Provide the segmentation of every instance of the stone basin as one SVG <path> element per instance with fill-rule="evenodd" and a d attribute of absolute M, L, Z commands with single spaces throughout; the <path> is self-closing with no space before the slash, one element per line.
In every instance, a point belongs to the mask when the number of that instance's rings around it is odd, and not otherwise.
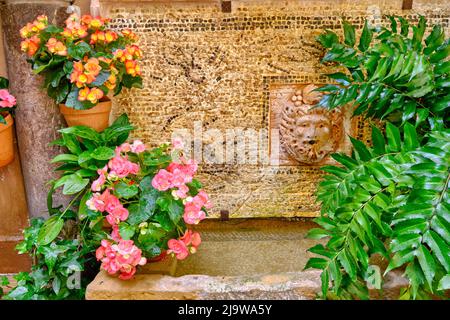
<path fill-rule="evenodd" d="M 320 271 L 314 270 L 303 271 L 306 261 L 313 255 L 305 251 L 319 241 L 304 238 L 309 229 L 316 226 L 311 220 L 305 219 L 291 221 L 283 220 L 244 220 L 240 219 L 225 222 L 215 221 L 205 221 L 195 229 L 201 232 L 203 241 L 197 253 L 182 261 L 167 259 L 161 262 L 148 264 L 132 280 L 122 281 L 101 271 L 87 289 L 85 299 L 314 299 L 320 288 Z M 385 299 L 396 297 L 400 286 L 405 285 L 404 279 L 394 273 L 385 286 Z"/>

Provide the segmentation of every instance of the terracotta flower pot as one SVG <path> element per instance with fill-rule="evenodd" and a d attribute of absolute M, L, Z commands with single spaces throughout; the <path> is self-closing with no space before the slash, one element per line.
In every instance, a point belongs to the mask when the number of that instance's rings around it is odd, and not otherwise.
<path fill-rule="evenodd" d="M 3 167 L 11 163 L 14 159 L 14 152 L 13 129 L 13 124 L 14 122 L 12 116 L 8 114 L 5 118 L 7 124 L 0 124 L 0 167 Z"/>
<path fill-rule="evenodd" d="M 63 104 L 59 105 L 60 110 L 64 117 L 69 127 L 82 125 L 83 126 L 87 126 L 92 128 L 98 132 L 102 131 L 109 126 L 109 118 L 111 110 L 112 103 L 109 98 L 103 98 L 97 105 L 90 109 L 84 110 L 78 110 L 70 108 Z"/>

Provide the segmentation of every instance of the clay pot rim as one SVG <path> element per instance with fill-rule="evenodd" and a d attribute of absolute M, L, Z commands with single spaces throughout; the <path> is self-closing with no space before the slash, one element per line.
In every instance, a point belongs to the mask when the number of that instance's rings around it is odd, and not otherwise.
<path fill-rule="evenodd" d="M 8 112 L 8 115 L 4 117 L 6 121 L 6 124 L 0 123 L 0 131 L 3 131 L 7 129 L 13 125 L 14 121 L 13 117 Z"/>
<path fill-rule="evenodd" d="M 61 113 L 66 114 L 97 114 L 108 113 L 110 112 L 112 107 L 112 103 L 111 99 L 108 98 L 110 97 L 103 97 L 98 104 L 93 107 L 89 109 L 81 110 L 74 109 L 70 107 L 68 107 L 64 104 L 59 104 L 59 106 Z"/>

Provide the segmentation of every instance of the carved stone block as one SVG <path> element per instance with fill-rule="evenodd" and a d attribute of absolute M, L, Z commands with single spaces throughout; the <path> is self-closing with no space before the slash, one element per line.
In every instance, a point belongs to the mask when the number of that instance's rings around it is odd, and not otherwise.
<path fill-rule="evenodd" d="M 278 130 L 278 135 L 271 134 L 270 142 L 272 146 L 276 143 L 279 147 L 279 165 L 320 165 L 336 163 L 329 155 L 336 152 L 343 152 L 349 154 L 351 150 L 351 144 L 347 135 L 353 135 L 357 125 L 352 122 L 349 108 L 341 108 L 330 111 L 320 107 L 313 106 L 320 101 L 321 93 L 313 90 L 320 86 L 313 84 L 272 84 L 269 89 L 270 93 L 270 131 Z M 272 153 L 271 157 L 272 163 L 276 162 L 277 154 Z"/>

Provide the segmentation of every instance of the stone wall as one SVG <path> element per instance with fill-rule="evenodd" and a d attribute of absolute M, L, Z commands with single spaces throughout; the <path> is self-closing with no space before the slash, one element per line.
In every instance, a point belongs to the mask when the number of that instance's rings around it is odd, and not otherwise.
<path fill-rule="evenodd" d="M 193 132 L 195 121 L 201 121 L 203 131 L 213 128 L 221 130 L 241 128 L 262 131 L 264 142 L 260 153 L 268 153 L 266 130 L 269 128 L 271 87 L 291 84 L 326 83 L 327 79 L 320 75 L 327 71 L 319 62 L 323 53 L 314 39 L 325 27 L 341 32 L 341 16 L 362 28 L 365 17 L 373 23 L 385 23 L 385 14 L 402 15 L 415 22 L 420 14 L 429 18 L 430 23 L 442 23 L 449 34 L 449 6 L 446 0 L 415 0 L 412 10 L 402 10 L 402 0 L 370 1 L 318 1 L 314 0 L 294 1 L 232 1 L 231 13 L 222 12 L 220 1 L 132 1 L 117 1 L 102 1 L 102 14 L 111 17 L 115 28 L 132 28 L 139 36 L 144 55 L 143 67 L 144 89 L 125 92 L 115 100 L 115 115 L 126 111 L 138 129 L 133 134 L 151 144 L 169 141 L 173 130 L 186 128 Z M 320 166 L 299 164 L 275 166 L 262 162 L 250 164 L 206 164 L 201 165 L 201 178 L 212 195 L 215 206 L 211 216 L 217 216 L 220 210 L 228 210 L 231 217 L 316 216 L 318 207 L 314 202 L 314 192 L 321 175 Z M 368 126 L 358 122 L 351 134 L 363 139 L 369 138 Z"/>

